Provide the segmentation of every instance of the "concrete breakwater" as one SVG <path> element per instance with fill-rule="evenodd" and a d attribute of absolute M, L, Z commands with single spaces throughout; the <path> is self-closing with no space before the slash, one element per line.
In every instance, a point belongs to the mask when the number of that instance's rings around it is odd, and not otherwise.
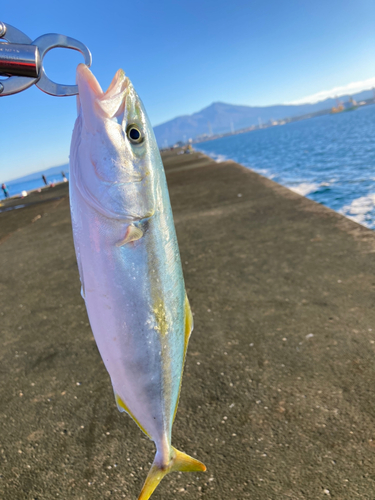
<path fill-rule="evenodd" d="M 316 499 L 329 497 L 343 499 L 374 498 L 375 402 L 375 318 L 374 301 L 375 279 L 375 233 L 232 162 L 217 163 L 200 153 L 178 155 L 173 151 L 163 154 L 189 298 L 195 317 L 195 327 L 189 346 L 180 402 L 173 434 L 173 444 L 207 464 L 207 474 L 175 474 L 165 478 L 153 496 L 157 498 L 216 499 Z M 117 412 L 109 380 L 94 343 L 82 300 L 72 240 L 67 186 L 61 186 L 54 197 L 51 189 L 24 208 L 0 213 L 1 296 L 0 459 L 0 499 L 60 499 L 136 498 L 154 455 L 153 444 L 145 438 L 131 419 Z"/>

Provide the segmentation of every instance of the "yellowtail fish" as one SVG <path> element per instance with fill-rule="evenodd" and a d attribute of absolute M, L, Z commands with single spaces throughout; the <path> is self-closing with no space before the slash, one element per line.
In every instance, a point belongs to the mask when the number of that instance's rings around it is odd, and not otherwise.
<path fill-rule="evenodd" d="M 177 408 L 187 344 L 193 327 L 193 320 L 185 288 L 176 236 L 163 165 L 153 132 L 142 103 L 129 80 L 121 69 L 117 72 L 107 91 L 103 92 L 97 80 L 87 67 L 81 63 L 77 70 L 77 81 L 79 89 L 78 114 L 73 133 L 70 157 L 70 198 L 74 240 L 82 289 L 90 322 L 98 348 L 111 379 L 118 409 L 127 412 L 147 436 L 156 443 L 156 455 L 138 500 L 147 500 L 165 475 L 173 471 L 203 471 L 207 468 L 199 461 L 173 448 L 171 444 L 171 431 Z"/>

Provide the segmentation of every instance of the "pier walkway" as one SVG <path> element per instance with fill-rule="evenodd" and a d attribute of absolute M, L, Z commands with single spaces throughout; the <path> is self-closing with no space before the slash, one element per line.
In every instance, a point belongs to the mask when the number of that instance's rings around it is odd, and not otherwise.
<path fill-rule="evenodd" d="M 164 479 L 152 497 L 158 499 L 266 500 L 375 499 L 375 233 L 232 162 L 217 163 L 200 153 L 182 154 L 172 151 L 163 154 L 188 293 L 196 323 L 189 346 L 179 408 L 173 431 L 173 445 L 205 462 L 207 473 L 171 474 Z M 0 498 L 6 500 L 57 500 L 136 499 L 154 456 L 154 447 L 128 416 L 117 412 L 109 379 L 94 342 L 82 299 L 72 239 L 67 185 L 18 201 L 26 207 L 0 213 L 1 304 L 0 313 Z"/>

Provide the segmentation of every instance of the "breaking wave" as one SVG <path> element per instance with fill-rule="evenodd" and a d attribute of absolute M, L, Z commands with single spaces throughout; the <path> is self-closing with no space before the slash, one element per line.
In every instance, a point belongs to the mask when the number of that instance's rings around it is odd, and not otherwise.
<path fill-rule="evenodd" d="M 375 214 L 375 194 L 369 194 L 369 195 L 360 197 L 354 200 L 349 204 L 342 207 L 339 212 L 358 223 L 367 227 L 374 228 L 375 226 L 375 222 L 374 218 Z"/>
<path fill-rule="evenodd" d="M 319 189 L 320 185 L 316 183 L 302 183 L 296 186 L 285 186 L 287 187 L 291 190 L 303 196 L 307 196 L 307 195 L 317 191 Z"/>

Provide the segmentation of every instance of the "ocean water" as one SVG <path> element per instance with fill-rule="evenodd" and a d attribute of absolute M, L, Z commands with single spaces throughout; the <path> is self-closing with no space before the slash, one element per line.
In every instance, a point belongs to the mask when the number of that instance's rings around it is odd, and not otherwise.
<path fill-rule="evenodd" d="M 22 191 L 26 191 L 28 192 L 46 186 L 42 178 L 42 173 L 38 173 L 34 178 L 26 180 L 22 178 L 7 182 L 6 183 L 10 196 L 15 196 L 21 194 Z M 60 169 L 58 173 L 50 174 L 51 175 L 46 174 L 47 182 L 50 184 L 55 184 L 63 181 L 63 177 L 62 177 Z M 69 169 L 64 169 L 64 172 L 68 180 L 69 178 Z M 2 189 L 0 189 L 0 200 L 5 198 Z M 0 188 L 2 183 L 0 182 Z"/>
<path fill-rule="evenodd" d="M 194 145 L 194 147 L 219 161 L 231 159 L 291 189 L 296 192 L 328 207 L 370 228 L 375 228 L 375 104 L 354 110 L 333 115 L 327 115 L 297 122 L 230 136 Z"/>

